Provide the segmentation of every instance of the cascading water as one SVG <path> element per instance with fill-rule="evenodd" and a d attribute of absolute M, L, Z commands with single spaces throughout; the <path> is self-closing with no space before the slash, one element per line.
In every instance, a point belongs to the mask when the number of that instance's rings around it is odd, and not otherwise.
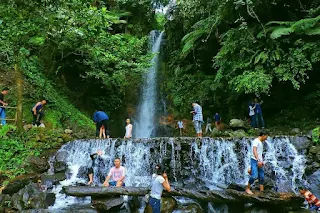
<path fill-rule="evenodd" d="M 134 131 L 134 136 L 137 138 L 150 138 L 153 134 L 154 130 L 156 126 L 156 122 L 155 118 L 156 112 L 157 90 L 157 76 L 159 53 L 164 32 L 159 33 L 158 31 L 152 31 L 150 34 L 150 40 L 152 53 L 155 55 L 151 61 L 152 65 L 149 70 L 144 77 L 144 83 L 142 89 L 140 104 L 138 108 L 138 118 L 134 121 L 136 121 Z"/>
<path fill-rule="evenodd" d="M 246 184 L 248 180 L 248 176 L 247 169 L 249 168 L 250 156 L 249 152 L 251 139 L 220 139 L 204 138 L 200 140 L 189 138 L 155 138 L 153 139 L 139 139 L 131 141 L 113 140 L 80 140 L 68 143 L 61 148 L 57 153 L 55 157 L 56 161 L 65 162 L 68 168 L 67 173 L 67 179 L 63 181 L 52 189 L 56 195 L 56 202 L 52 209 L 57 209 L 78 203 L 86 204 L 90 204 L 90 197 L 80 199 L 64 195 L 61 191 L 62 186 L 79 184 L 80 183 L 84 184 L 88 181 L 87 174 L 87 169 L 91 164 L 90 154 L 96 152 L 100 149 L 104 151 L 103 160 L 103 164 L 94 168 L 94 179 L 96 184 L 101 185 L 110 168 L 113 166 L 113 161 L 116 157 L 120 158 L 127 170 L 126 186 L 151 186 L 151 175 L 157 162 L 165 164 L 172 184 L 180 187 L 194 189 L 208 188 L 213 189 L 222 189 L 231 183 Z M 273 139 L 269 138 L 265 145 L 264 157 L 266 164 L 266 179 L 272 179 L 280 192 L 289 191 L 296 191 L 296 182 L 302 180 L 306 161 L 305 156 L 298 152 L 289 137 L 277 137 Z"/>

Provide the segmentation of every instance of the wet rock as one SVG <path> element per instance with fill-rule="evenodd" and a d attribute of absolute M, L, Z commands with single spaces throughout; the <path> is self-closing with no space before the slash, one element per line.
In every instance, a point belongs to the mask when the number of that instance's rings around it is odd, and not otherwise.
<path fill-rule="evenodd" d="M 194 203 L 193 204 L 185 205 L 187 206 L 182 206 L 176 209 L 178 211 L 185 213 L 204 213 L 204 212 L 200 206 Z"/>
<path fill-rule="evenodd" d="M 56 173 L 53 175 L 49 175 L 43 174 L 41 175 L 41 179 L 42 185 L 44 185 L 49 189 L 53 188 L 53 185 L 55 185 L 59 183 L 59 181 L 65 180 L 66 178 L 65 173 Z"/>
<path fill-rule="evenodd" d="M 24 125 L 23 128 L 25 131 L 26 131 L 32 128 L 32 124 L 26 124 L 28 125 Z"/>
<path fill-rule="evenodd" d="M 307 179 L 310 184 L 310 191 L 315 194 L 319 199 L 320 196 L 320 169 L 318 170 L 308 177 Z"/>
<path fill-rule="evenodd" d="M 46 158 L 42 158 L 35 156 L 31 156 L 29 157 L 28 157 L 26 161 L 27 161 L 27 162 L 31 167 L 33 171 L 37 173 L 41 173 L 47 171 L 50 167 L 50 166 Z"/>
<path fill-rule="evenodd" d="M 314 146 L 310 147 L 309 153 L 313 155 L 315 155 L 319 153 L 320 153 L 320 146 L 318 145 L 319 146 Z"/>
<path fill-rule="evenodd" d="M 307 138 L 308 137 L 302 136 L 300 137 L 292 137 L 290 140 L 293 145 L 294 145 L 297 150 L 305 150 L 309 148 L 312 144 L 312 141 Z"/>
<path fill-rule="evenodd" d="M 57 162 L 65 162 L 67 160 L 68 156 L 68 152 L 66 151 L 60 151 L 56 154 L 55 159 Z"/>
<path fill-rule="evenodd" d="M 18 176 L 10 181 L 9 182 L 4 188 L 2 191 L 3 194 L 9 194 L 11 195 L 18 192 L 19 190 L 23 188 L 27 185 L 32 182 L 37 182 L 38 178 L 39 180 L 39 175 L 37 174 L 27 174 L 29 175 L 24 175 Z"/>
<path fill-rule="evenodd" d="M 175 209 L 177 205 L 177 201 L 174 198 L 170 197 L 166 197 L 161 199 L 161 213 L 172 213 L 174 209 Z"/>
<path fill-rule="evenodd" d="M 72 134 L 74 132 L 70 129 L 65 129 L 64 132 L 66 134 Z"/>
<path fill-rule="evenodd" d="M 39 189 L 37 184 L 31 183 L 26 186 L 17 193 L 14 194 L 11 198 L 11 204 L 13 208 L 18 210 L 21 211 L 27 209 L 45 209 L 54 204 L 55 200 L 55 194 L 51 193 L 47 193 L 43 192 Z"/>
<path fill-rule="evenodd" d="M 92 201 L 91 202 L 94 207 L 99 211 L 103 212 L 107 212 L 113 210 L 120 209 L 121 207 L 124 203 L 123 197 L 118 197 L 102 198 L 98 198 L 92 197 Z"/>
<path fill-rule="evenodd" d="M 3 207 L 8 206 L 9 202 L 10 204 L 11 199 L 10 195 L 6 194 L 0 194 L 0 207 Z"/>
<path fill-rule="evenodd" d="M 54 171 L 55 173 L 60 172 L 65 172 L 67 168 L 67 166 L 65 162 L 61 162 L 58 161 L 54 162 L 53 167 L 54 167 Z"/>
<path fill-rule="evenodd" d="M 290 132 L 293 134 L 300 134 L 301 132 L 302 131 L 298 128 L 293 128 Z"/>
<path fill-rule="evenodd" d="M 244 121 L 243 121 L 239 119 L 231 119 L 229 123 L 231 129 L 232 128 L 244 128 L 245 126 L 245 125 Z"/>

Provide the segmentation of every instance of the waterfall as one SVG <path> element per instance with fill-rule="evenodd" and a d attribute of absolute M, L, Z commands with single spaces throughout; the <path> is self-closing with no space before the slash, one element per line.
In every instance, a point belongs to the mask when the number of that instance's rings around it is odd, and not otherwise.
<path fill-rule="evenodd" d="M 157 90 L 157 77 L 158 63 L 159 53 L 164 32 L 159 33 L 158 31 L 152 31 L 150 34 L 150 41 L 152 53 L 155 54 L 151 62 L 152 65 L 147 73 L 145 73 L 144 79 L 144 83 L 142 88 L 142 92 L 140 100 L 140 104 L 137 113 L 138 117 L 137 117 L 135 126 L 134 131 L 134 136 L 137 138 L 148 138 L 153 136 L 153 132 L 156 126 L 157 121 L 155 119 L 156 112 Z"/>
<path fill-rule="evenodd" d="M 77 140 L 64 145 L 56 154 L 54 158 L 56 161 L 65 162 L 68 168 L 67 172 L 67 179 L 62 182 L 52 190 L 56 195 L 56 203 L 53 209 L 74 204 L 79 202 L 87 204 L 90 203 L 90 198 L 82 198 L 82 200 L 72 197 L 64 195 L 61 191 L 62 186 L 68 185 L 83 184 L 88 181 L 87 174 L 87 169 L 91 164 L 90 154 L 103 150 L 103 165 L 96 166 L 94 169 L 94 180 L 97 185 L 101 185 L 110 168 L 112 168 L 114 159 L 118 156 L 127 170 L 126 183 L 127 186 L 150 186 L 155 165 L 161 163 L 166 166 L 168 175 L 173 185 L 186 188 L 195 189 L 221 189 L 226 187 L 231 183 L 246 184 L 249 178 L 247 171 L 250 165 L 250 150 L 252 138 L 237 139 L 209 138 L 198 139 L 192 138 L 154 138 L 150 139 L 144 138 L 130 141 L 124 141 L 120 139 L 94 140 Z M 306 162 L 305 156 L 297 151 L 290 137 L 276 137 L 268 139 L 264 146 L 265 171 L 266 181 L 271 182 L 277 187 L 279 192 L 293 191 L 297 192 L 297 181 L 302 181 Z"/>

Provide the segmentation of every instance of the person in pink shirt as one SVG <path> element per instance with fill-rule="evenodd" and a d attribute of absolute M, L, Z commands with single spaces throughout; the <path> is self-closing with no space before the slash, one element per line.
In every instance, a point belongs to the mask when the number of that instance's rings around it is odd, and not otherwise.
<path fill-rule="evenodd" d="M 109 172 L 108 177 L 107 175 L 105 182 L 102 184 L 107 187 L 110 186 L 114 186 L 118 187 L 125 186 L 125 181 L 126 171 L 125 167 L 121 166 L 120 158 L 116 158 L 114 161 L 114 165 L 115 165 Z"/>

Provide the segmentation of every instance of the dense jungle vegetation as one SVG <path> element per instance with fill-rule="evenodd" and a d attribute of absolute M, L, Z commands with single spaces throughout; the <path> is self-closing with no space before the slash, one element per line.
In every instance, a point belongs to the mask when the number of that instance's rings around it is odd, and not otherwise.
<path fill-rule="evenodd" d="M 247 116 L 247 103 L 256 96 L 264 101 L 263 110 L 267 125 L 301 127 L 307 125 L 315 126 L 319 124 L 320 104 L 319 62 L 320 58 L 320 0 L 308 0 L 178 0 L 174 3 L 164 0 L 2 0 L 0 4 L 0 87 L 9 86 L 10 92 L 6 99 L 12 107 L 21 104 L 23 108 L 23 120 L 30 124 L 31 118 L 30 109 L 36 101 L 43 97 L 49 100 L 46 112 L 46 127 L 51 130 L 66 128 L 94 133 L 94 126 L 91 120 L 92 113 L 97 109 L 104 109 L 111 117 L 111 131 L 116 136 L 122 136 L 125 117 L 134 116 L 139 94 L 141 75 L 149 68 L 152 56 L 149 52 L 148 37 L 150 30 L 165 30 L 165 40 L 162 52 L 161 88 L 169 107 L 168 111 L 175 117 L 188 118 L 192 101 L 199 101 L 207 117 L 218 110 L 225 121 L 234 117 L 243 118 Z M 38 155 L 44 150 L 58 144 L 35 148 L 36 141 L 22 134 L 13 133 L 9 138 L 2 133 L 2 143 L 5 147 L 6 158 L 1 158 L 0 171 L 8 171 L 12 175 L 24 173 L 19 167 L 27 155 Z M 169 5 L 167 14 L 156 13 L 155 8 Z M 17 86 L 16 82 L 23 82 L 22 92 Z M 19 156 L 17 160 L 12 161 L 13 156 Z M 34 136 L 38 130 L 33 130 L 31 135 Z M 12 146 L 16 147 L 15 151 L 10 150 Z M 12 132 L 6 129 L 5 134 Z M 9 116 L 13 116 L 13 112 L 9 112 Z"/>

